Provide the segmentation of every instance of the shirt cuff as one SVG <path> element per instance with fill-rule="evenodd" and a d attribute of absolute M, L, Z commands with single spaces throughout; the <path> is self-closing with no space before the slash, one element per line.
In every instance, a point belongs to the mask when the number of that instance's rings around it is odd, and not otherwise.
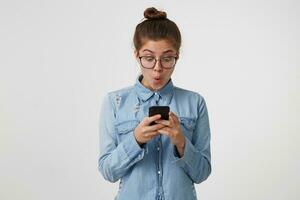
<path fill-rule="evenodd" d="M 128 137 L 125 138 L 121 144 L 125 153 L 126 153 L 128 159 L 131 160 L 135 159 L 139 160 L 143 159 L 144 155 L 144 148 L 141 148 L 139 144 L 137 142 L 134 136 L 133 132 L 129 133 L 128 132 Z"/>
<path fill-rule="evenodd" d="M 195 155 L 196 150 L 197 151 L 188 138 L 185 138 L 185 144 L 184 153 L 182 157 L 180 157 L 179 153 L 175 145 L 173 147 L 173 159 L 172 163 L 173 163 L 181 167 L 184 167 L 186 165 L 191 166 L 190 163 L 192 163 L 194 159 Z"/>

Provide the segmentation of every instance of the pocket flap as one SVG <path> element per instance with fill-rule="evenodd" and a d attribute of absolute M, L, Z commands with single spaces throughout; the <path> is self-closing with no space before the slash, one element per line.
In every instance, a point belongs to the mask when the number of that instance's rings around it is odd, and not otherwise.
<path fill-rule="evenodd" d="M 183 126 L 185 128 L 190 131 L 193 131 L 195 127 L 196 122 L 195 119 L 186 117 L 180 117 L 180 122 Z"/>
<path fill-rule="evenodd" d="M 137 120 L 128 120 L 126 121 L 118 122 L 115 126 L 118 134 L 125 134 L 132 131 L 133 130 L 134 130 L 139 123 L 139 121 Z"/>

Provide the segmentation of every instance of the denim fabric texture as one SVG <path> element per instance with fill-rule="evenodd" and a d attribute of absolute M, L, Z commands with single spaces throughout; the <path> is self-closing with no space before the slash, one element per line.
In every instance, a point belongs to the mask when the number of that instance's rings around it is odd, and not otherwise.
<path fill-rule="evenodd" d="M 114 182 L 119 181 L 119 189 L 116 193 L 115 200 L 196 200 L 197 197 L 194 184 L 198 184 L 206 180 L 211 172 L 211 158 L 210 141 L 211 137 L 207 107 L 204 99 L 199 93 L 179 88 L 174 86 L 171 79 L 163 88 L 156 92 L 152 91 L 141 84 L 142 74 L 136 80 L 135 85 L 111 92 L 106 95 L 102 104 L 99 119 L 99 146 L 98 169 L 106 181 Z M 137 126 L 148 114 L 149 107 L 154 105 L 169 106 L 171 111 L 176 114 L 180 121 L 181 128 L 185 138 L 185 144 L 184 155 L 180 157 L 175 146 L 173 145 L 168 137 L 164 135 L 159 135 L 140 147 L 134 136 L 134 130 Z"/>

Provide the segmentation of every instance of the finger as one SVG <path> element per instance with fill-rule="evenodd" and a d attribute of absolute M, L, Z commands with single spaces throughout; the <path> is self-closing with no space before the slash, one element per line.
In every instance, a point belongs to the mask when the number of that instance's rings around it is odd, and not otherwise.
<path fill-rule="evenodd" d="M 170 138 L 171 135 L 170 128 L 166 127 L 157 131 L 159 132 L 159 133 L 163 135 L 169 136 Z"/>
<path fill-rule="evenodd" d="M 161 118 L 161 116 L 162 115 L 158 114 L 150 117 L 145 117 L 142 122 L 143 122 L 143 125 L 148 125 L 152 122 Z"/>
<path fill-rule="evenodd" d="M 169 116 L 171 117 L 174 124 L 179 124 L 180 123 L 178 117 L 174 114 L 176 113 L 170 112 Z"/>
<path fill-rule="evenodd" d="M 156 131 L 166 126 L 162 124 L 154 124 L 156 125 L 149 126 L 145 126 L 144 129 L 145 132 L 149 132 Z"/>
<path fill-rule="evenodd" d="M 160 134 L 156 131 L 151 131 L 153 132 L 148 132 L 143 135 L 147 138 L 151 138 Z"/>
<path fill-rule="evenodd" d="M 171 127 L 171 124 L 169 120 L 160 120 L 162 119 L 154 121 L 159 124 L 164 124 L 162 125 L 167 126 Z"/>
<path fill-rule="evenodd" d="M 157 120 L 161 118 L 161 116 L 162 115 L 158 114 L 150 117 L 148 117 L 148 121 L 150 125 L 151 122 L 155 122 L 153 121 Z"/>
<path fill-rule="evenodd" d="M 173 127 L 174 127 L 175 122 L 174 121 L 173 115 L 170 113 L 169 114 L 169 120 L 172 128 Z"/>

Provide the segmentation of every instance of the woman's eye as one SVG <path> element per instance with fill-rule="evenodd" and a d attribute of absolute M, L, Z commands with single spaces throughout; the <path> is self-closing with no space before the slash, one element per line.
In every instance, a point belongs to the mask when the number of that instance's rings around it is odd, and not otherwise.
<path fill-rule="evenodd" d="M 172 57 L 164 57 L 162 58 L 163 62 L 170 62 L 172 59 Z"/>
<path fill-rule="evenodd" d="M 149 61 L 150 62 L 154 60 L 154 57 L 145 57 L 146 61 Z"/>

